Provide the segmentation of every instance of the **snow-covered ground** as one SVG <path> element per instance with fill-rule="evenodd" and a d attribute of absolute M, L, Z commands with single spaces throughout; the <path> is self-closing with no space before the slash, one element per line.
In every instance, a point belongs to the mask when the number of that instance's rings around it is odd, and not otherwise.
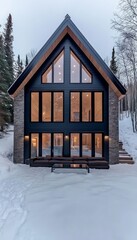
<path fill-rule="evenodd" d="M 137 164 L 131 165 L 120 165 L 111 166 L 109 170 L 92 170 L 89 174 L 84 170 L 62 170 L 51 173 L 49 168 L 33 168 L 23 165 L 15 165 L 7 159 L 11 150 L 12 139 L 12 133 L 8 133 L 4 139 L 0 139 L 0 240 L 92 240 L 137 240 Z M 124 143 L 124 147 L 134 156 L 134 160 L 137 160 L 137 135 L 133 134 L 131 129 L 130 120 L 125 118 L 120 124 L 120 138 Z"/>

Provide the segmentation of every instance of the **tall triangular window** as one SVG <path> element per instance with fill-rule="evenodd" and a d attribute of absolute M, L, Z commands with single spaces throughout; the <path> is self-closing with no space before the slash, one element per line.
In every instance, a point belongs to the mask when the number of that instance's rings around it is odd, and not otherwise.
<path fill-rule="evenodd" d="M 91 83 L 92 78 L 90 73 L 89 72 L 84 66 L 83 64 L 82 66 L 82 83 Z"/>
<path fill-rule="evenodd" d="M 48 68 L 44 73 L 42 76 L 42 83 L 63 83 L 64 81 L 64 51 L 62 51 L 58 56 Z"/>
<path fill-rule="evenodd" d="M 70 73 L 71 77 L 71 81 L 69 82 L 74 83 L 91 83 L 92 81 L 92 76 L 91 74 L 87 69 L 81 62 L 77 56 L 71 51 L 71 70 L 70 68 L 71 75 Z M 83 74 L 80 74 L 81 73 Z"/>
<path fill-rule="evenodd" d="M 80 83 L 80 61 L 72 51 L 71 52 L 71 83 Z"/>
<path fill-rule="evenodd" d="M 52 66 L 50 66 L 42 76 L 42 83 L 52 83 Z"/>

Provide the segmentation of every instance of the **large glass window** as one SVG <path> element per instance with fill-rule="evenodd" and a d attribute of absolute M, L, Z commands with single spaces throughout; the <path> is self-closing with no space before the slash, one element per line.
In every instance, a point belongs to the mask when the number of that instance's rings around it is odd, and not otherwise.
<path fill-rule="evenodd" d="M 50 122 L 51 120 L 51 92 L 43 92 L 42 95 L 42 121 L 46 122 Z"/>
<path fill-rule="evenodd" d="M 102 92 L 95 92 L 94 95 L 94 120 L 97 122 L 101 122 L 103 119 L 103 113 L 102 108 L 103 104 L 102 99 Z"/>
<path fill-rule="evenodd" d="M 87 122 L 92 121 L 92 115 L 91 110 L 92 112 L 91 103 L 91 92 L 82 92 L 82 121 Z"/>
<path fill-rule="evenodd" d="M 43 133 L 42 136 L 42 156 L 51 156 L 51 134 L 49 133 Z"/>
<path fill-rule="evenodd" d="M 54 92 L 54 101 L 53 105 L 54 113 L 53 121 L 55 122 L 59 122 L 63 121 L 63 93 L 61 92 Z"/>
<path fill-rule="evenodd" d="M 63 50 L 55 60 L 54 63 L 54 83 L 63 83 L 64 81 L 64 53 Z"/>
<path fill-rule="evenodd" d="M 44 73 L 42 76 L 42 83 L 52 83 L 52 78 L 54 83 L 63 83 L 64 81 L 64 51 L 62 51 L 54 61 Z M 53 72 L 52 70 L 53 68 Z"/>
<path fill-rule="evenodd" d="M 82 83 L 91 83 L 91 82 L 92 78 L 91 80 L 91 75 L 87 69 L 82 65 Z"/>
<path fill-rule="evenodd" d="M 71 83 L 79 83 L 80 81 L 80 61 L 72 51 L 71 52 Z"/>
<path fill-rule="evenodd" d="M 97 133 L 96 135 L 95 133 L 95 157 L 102 157 L 102 134 L 101 133 Z"/>
<path fill-rule="evenodd" d="M 77 133 L 71 133 L 71 156 L 80 156 L 80 136 L 79 135 L 81 134 Z"/>
<path fill-rule="evenodd" d="M 54 139 L 53 154 L 55 156 L 63 156 L 63 134 L 61 133 L 57 133 L 53 134 Z"/>
<path fill-rule="evenodd" d="M 33 158 L 39 156 L 39 134 L 31 134 L 31 158 Z"/>
<path fill-rule="evenodd" d="M 42 76 L 42 83 L 52 83 L 52 65 L 51 65 Z"/>
<path fill-rule="evenodd" d="M 80 121 L 80 93 L 78 92 L 71 92 L 71 121 L 77 122 Z"/>
<path fill-rule="evenodd" d="M 31 92 L 31 121 L 34 122 L 38 122 L 39 120 L 39 93 L 37 92 Z"/>
<path fill-rule="evenodd" d="M 93 136 L 89 133 L 83 133 L 82 136 L 82 156 L 85 157 L 91 157 L 92 155 L 92 150 L 91 152 L 92 148 L 92 140 L 91 136 Z"/>

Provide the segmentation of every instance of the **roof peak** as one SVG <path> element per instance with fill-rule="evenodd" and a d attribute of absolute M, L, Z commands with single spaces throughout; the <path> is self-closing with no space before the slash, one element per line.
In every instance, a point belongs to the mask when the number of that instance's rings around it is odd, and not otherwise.
<path fill-rule="evenodd" d="M 68 15 L 70 14 L 66 14 L 65 19 L 70 19 L 72 18 Z"/>

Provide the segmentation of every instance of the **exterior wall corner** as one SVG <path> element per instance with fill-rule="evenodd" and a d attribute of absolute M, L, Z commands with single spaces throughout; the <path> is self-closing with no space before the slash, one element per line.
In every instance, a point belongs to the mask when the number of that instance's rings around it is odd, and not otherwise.
<path fill-rule="evenodd" d="M 109 86 L 109 163 L 112 164 L 117 164 L 119 161 L 119 130 L 118 113 L 118 98 L 112 89 Z"/>
<path fill-rule="evenodd" d="M 14 101 L 14 163 L 24 163 L 24 89 L 23 88 L 15 98 Z"/>

